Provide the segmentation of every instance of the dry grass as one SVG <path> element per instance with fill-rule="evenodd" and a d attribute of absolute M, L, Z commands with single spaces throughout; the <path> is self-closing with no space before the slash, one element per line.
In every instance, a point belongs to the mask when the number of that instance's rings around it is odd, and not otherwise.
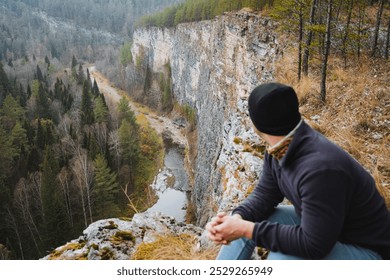
<path fill-rule="evenodd" d="M 320 88 L 319 75 L 315 68 L 310 70 L 312 74 L 298 82 L 297 79 L 296 64 L 294 60 L 295 51 L 287 52 L 277 67 L 276 80 L 293 86 L 297 91 L 301 105 L 301 111 L 305 119 L 316 129 L 345 149 L 371 173 L 376 181 L 379 190 L 386 200 L 388 207 L 390 208 L 390 105 L 390 62 L 382 60 L 378 61 L 363 57 L 359 62 L 354 62 L 346 70 L 342 66 L 342 62 L 336 58 L 331 58 L 327 84 L 327 98 L 325 104 L 320 101 Z"/>
<path fill-rule="evenodd" d="M 136 251 L 133 255 L 132 259 L 135 260 L 204 260 L 215 259 L 217 252 L 217 248 L 213 248 L 206 250 L 200 251 L 196 249 L 197 238 L 188 234 L 182 234 L 177 236 L 172 235 L 159 237 L 156 241 L 149 243 L 143 243 L 139 245 Z"/>

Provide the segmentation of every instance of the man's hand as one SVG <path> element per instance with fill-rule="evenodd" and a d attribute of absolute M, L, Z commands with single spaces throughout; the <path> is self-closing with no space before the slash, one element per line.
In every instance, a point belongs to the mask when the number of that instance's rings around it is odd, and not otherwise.
<path fill-rule="evenodd" d="M 209 233 L 208 235 L 209 239 L 213 241 L 217 244 L 227 244 L 236 239 L 243 237 L 250 239 L 252 238 L 252 234 L 254 227 L 254 223 L 247 221 L 243 220 L 240 215 L 229 216 L 223 212 L 218 214 L 205 226 Z"/>
<path fill-rule="evenodd" d="M 217 244 L 227 244 L 228 242 L 227 240 L 223 240 L 222 236 L 219 234 L 215 228 L 215 226 L 219 225 L 219 224 L 223 223 L 223 216 L 224 218 L 227 214 L 224 212 L 220 212 L 222 213 L 218 213 L 217 216 L 213 217 L 209 223 L 207 223 L 206 228 L 209 234 L 208 233 L 208 238 L 213 241 Z"/>

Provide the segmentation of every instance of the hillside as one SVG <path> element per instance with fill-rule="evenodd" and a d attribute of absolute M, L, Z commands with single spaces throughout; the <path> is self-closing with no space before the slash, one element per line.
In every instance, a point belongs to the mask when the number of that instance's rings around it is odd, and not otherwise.
<path fill-rule="evenodd" d="M 93 62 L 103 56 L 107 56 L 112 53 L 124 43 L 131 40 L 135 23 L 140 17 L 150 14 L 175 4 L 179 3 L 184 0 L 154 0 L 132 1 L 111 0 L 105 1 L 94 0 L 88 1 L 71 0 L 67 1 L 47 0 L 23 0 L 19 1 L 9 0 L 0 0 L 0 55 L 0 59 L 9 62 L 21 58 L 26 58 L 30 56 L 55 58 L 63 62 L 68 61 L 73 55 L 86 61 Z"/>
<path fill-rule="evenodd" d="M 292 38 L 276 31 L 277 24 L 255 13 L 242 11 L 225 15 L 212 21 L 179 25 L 175 30 L 169 29 L 150 28 L 137 30 L 132 52 L 135 61 L 143 61 L 138 65 L 129 65 L 126 69 L 128 81 L 135 82 L 145 78 L 144 74 L 150 71 L 156 79 L 150 82 L 150 95 L 138 97 L 139 91 L 133 90 L 134 96 L 148 102 L 148 96 L 153 99 L 152 105 L 158 103 L 159 79 L 165 73 L 167 60 L 171 64 L 173 91 L 176 100 L 182 104 L 190 104 L 198 113 L 195 142 L 190 140 L 190 154 L 196 155 L 196 159 L 190 167 L 194 175 L 192 183 L 192 203 L 193 219 L 189 221 L 197 225 L 196 233 L 190 231 L 178 232 L 175 221 L 170 222 L 174 228 L 160 232 L 149 227 L 143 242 L 139 240 L 142 236 L 137 235 L 135 248 L 127 257 L 137 259 L 214 259 L 218 248 L 209 244 L 202 233 L 204 224 L 215 212 L 231 209 L 249 194 L 260 175 L 264 145 L 253 132 L 246 111 L 246 98 L 250 88 L 262 81 L 275 80 L 293 85 L 299 94 L 302 114 L 307 122 L 348 151 L 373 174 L 384 197 L 389 201 L 389 93 L 389 65 L 386 61 L 362 57 L 359 63 L 344 70 L 338 56 L 331 56 L 327 99 L 325 103 L 320 98 L 319 64 L 312 63 L 311 74 L 297 82 L 296 73 L 296 45 L 292 43 Z M 128 223 L 138 232 L 137 223 L 133 221 Z M 148 213 L 139 213 L 136 222 L 143 216 L 150 217 Z M 173 241 L 180 252 L 171 250 Z M 165 217 L 155 216 L 156 220 L 166 221 Z M 263 34 L 260 38 L 253 34 Z M 106 220 L 99 223 L 110 223 Z"/>
<path fill-rule="evenodd" d="M 331 57 L 332 65 L 331 74 L 328 81 L 328 98 L 325 104 L 319 100 L 319 79 L 315 72 L 298 83 L 295 78 L 294 57 L 296 50 L 291 49 L 280 62 L 276 74 L 277 80 L 293 85 L 299 94 L 303 116 L 308 120 L 311 125 L 345 149 L 361 163 L 373 175 L 382 194 L 386 199 L 388 207 L 390 208 L 390 104 L 390 62 L 376 59 L 364 58 L 357 64 L 344 70 L 342 62 L 338 57 Z"/>

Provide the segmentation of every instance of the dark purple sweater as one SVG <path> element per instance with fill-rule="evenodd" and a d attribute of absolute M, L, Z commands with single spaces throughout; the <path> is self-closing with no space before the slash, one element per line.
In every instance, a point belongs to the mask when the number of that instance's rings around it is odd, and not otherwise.
<path fill-rule="evenodd" d="M 276 251 L 309 259 L 321 259 L 328 254 L 337 241 L 358 245 L 375 251 L 381 254 L 384 259 L 390 259 L 390 213 L 377 189 L 372 176 L 354 159 L 347 153 L 303 122 L 296 132 L 285 156 L 279 162 L 266 153 L 264 161 L 263 172 L 257 186 L 251 195 L 239 206 L 233 212 L 239 214 L 246 220 L 255 222 L 253 237 L 256 244 L 272 251 Z M 294 206 L 296 212 L 301 219 L 301 225 L 286 225 L 268 222 L 267 218 L 285 196 Z"/>

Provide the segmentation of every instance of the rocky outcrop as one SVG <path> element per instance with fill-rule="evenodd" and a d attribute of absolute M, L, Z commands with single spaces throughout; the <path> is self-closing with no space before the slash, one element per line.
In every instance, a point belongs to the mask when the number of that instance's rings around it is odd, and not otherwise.
<path fill-rule="evenodd" d="M 154 28 L 140 29 L 135 32 L 132 51 L 135 61 L 143 61 L 145 66 L 154 73 L 164 72 L 164 68 L 169 63 L 171 71 L 174 97 L 180 104 L 187 104 L 196 109 L 197 115 L 197 152 L 194 170 L 194 185 L 192 191 L 192 199 L 197 209 L 197 223 L 202 227 L 216 211 L 227 210 L 233 207 L 246 196 L 253 187 L 261 171 L 261 145 L 254 133 L 247 115 L 247 95 L 257 84 L 273 80 L 274 64 L 281 52 L 275 31 L 276 25 L 267 19 L 257 15 L 242 11 L 221 16 L 211 21 L 181 24 L 173 29 L 164 29 Z"/>
<path fill-rule="evenodd" d="M 83 231 L 83 235 L 77 239 L 73 240 L 62 246 L 57 248 L 44 258 L 45 260 L 52 259 L 58 259 L 73 260 L 77 259 L 100 260 L 108 259 L 115 260 L 126 260 L 131 259 L 138 245 L 142 243 L 154 242 L 159 236 L 168 235 L 175 236 L 183 233 L 192 235 L 201 241 L 203 229 L 192 225 L 181 223 L 177 223 L 173 218 L 161 215 L 161 213 L 146 213 L 135 214 L 131 221 L 116 218 L 110 219 L 100 220 L 91 224 Z"/>

